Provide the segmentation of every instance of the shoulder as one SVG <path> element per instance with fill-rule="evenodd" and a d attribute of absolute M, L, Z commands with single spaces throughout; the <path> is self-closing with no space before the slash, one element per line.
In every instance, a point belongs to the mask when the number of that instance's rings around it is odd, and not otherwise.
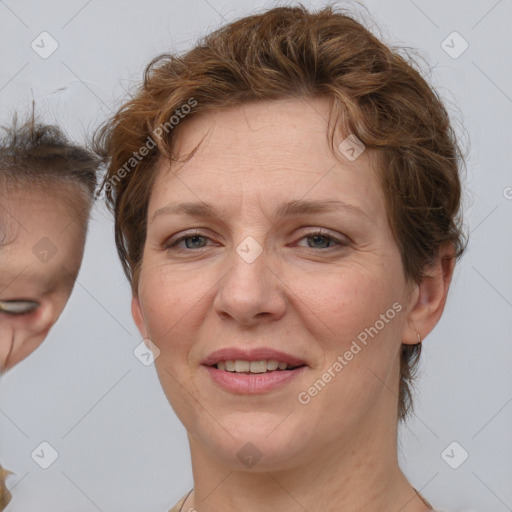
<path fill-rule="evenodd" d="M 190 491 L 182 497 L 174 506 L 169 512 L 180 512 L 187 498 L 191 491 Z M 183 511 L 181 512 L 185 512 L 187 511 Z"/>
<path fill-rule="evenodd" d="M 10 501 L 11 495 L 5 484 L 5 480 L 11 472 L 2 468 L 0 464 L 0 511 L 4 510 L 4 509 Z"/>

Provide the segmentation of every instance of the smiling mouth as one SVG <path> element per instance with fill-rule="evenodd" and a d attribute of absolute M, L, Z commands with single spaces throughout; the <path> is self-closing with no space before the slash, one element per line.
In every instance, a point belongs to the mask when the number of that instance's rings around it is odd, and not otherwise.
<path fill-rule="evenodd" d="M 224 361 L 220 361 L 210 367 L 220 370 L 233 373 L 248 374 L 263 374 L 273 372 L 279 372 L 293 370 L 304 366 L 306 365 L 300 365 L 294 366 L 287 363 L 274 360 L 261 360 L 257 361 L 235 360 L 228 360 Z"/>

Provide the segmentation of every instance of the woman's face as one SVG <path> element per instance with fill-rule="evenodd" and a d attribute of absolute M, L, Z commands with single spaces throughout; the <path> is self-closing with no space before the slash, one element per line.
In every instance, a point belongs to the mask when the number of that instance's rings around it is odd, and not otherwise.
<path fill-rule="evenodd" d="M 71 293 L 82 259 L 86 230 L 84 223 L 84 213 L 73 211 L 69 204 L 84 204 L 84 192 L 74 186 L 53 187 L 49 190 L 29 186 L 11 191 L 0 198 L 0 307 L 0 371 L 10 368 L 33 352 L 44 340 L 61 313 Z"/>
<path fill-rule="evenodd" d="M 337 159 L 329 149 L 327 138 L 328 100 L 314 99 L 254 103 L 192 118 L 181 127 L 176 146 L 182 156 L 192 150 L 202 137 L 208 134 L 197 153 L 177 170 L 162 163 L 149 202 L 147 232 L 137 296 L 133 300 L 133 315 L 143 336 L 153 342 L 160 351 L 155 363 L 164 391 L 189 434 L 191 445 L 231 466 L 246 467 L 251 456 L 262 467 L 285 467 L 332 450 L 335 443 L 362 443 L 371 429 L 395 428 L 401 340 L 411 343 L 408 314 L 417 292 L 407 287 L 399 251 L 388 225 L 384 199 L 371 166 L 369 150 L 352 161 L 340 152 Z M 274 369 L 277 362 L 299 367 L 295 369 Z M 352 158 L 358 153 L 344 146 L 345 153 Z M 336 146 L 345 139 L 339 135 Z"/>

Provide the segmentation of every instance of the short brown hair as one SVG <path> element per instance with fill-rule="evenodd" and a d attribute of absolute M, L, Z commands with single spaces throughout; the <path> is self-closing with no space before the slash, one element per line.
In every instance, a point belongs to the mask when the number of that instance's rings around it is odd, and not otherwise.
<path fill-rule="evenodd" d="M 96 135 L 97 147 L 110 161 L 104 184 L 108 205 L 115 214 L 115 237 L 118 252 L 126 274 L 134 290 L 137 286 L 146 234 L 147 209 L 158 160 L 162 158 L 174 159 L 173 142 L 181 124 L 174 129 L 161 130 L 162 125 L 170 127 L 169 119 L 193 99 L 196 107 L 188 116 L 238 105 L 251 101 L 296 98 L 302 96 L 332 98 L 335 118 L 329 140 L 333 150 L 334 131 L 338 126 L 347 134 L 353 134 L 379 156 L 379 180 L 385 197 L 389 224 L 400 250 L 405 275 L 409 282 L 422 282 L 426 266 L 434 260 L 441 246 L 451 243 L 457 260 L 465 248 L 460 209 L 461 187 L 459 172 L 463 159 L 447 113 L 439 97 L 416 69 L 414 60 L 385 45 L 360 23 L 344 11 L 329 6 L 313 14 L 301 5 L 297 7 L 281 7 L 235 21 L 203 38 L 193 49 L 181 55 L 164 54 L 153 60 L 146 69 L 143 84 L 137 92 Z M 412 346 L 403 344 L 401 358 L 398 417 L 403 420 L 412 406 L 410 384 L 421 350 L 421 344 Z M 133 156 L 150 141 L 154 142 L 144 158 L 132 161 Z"/>

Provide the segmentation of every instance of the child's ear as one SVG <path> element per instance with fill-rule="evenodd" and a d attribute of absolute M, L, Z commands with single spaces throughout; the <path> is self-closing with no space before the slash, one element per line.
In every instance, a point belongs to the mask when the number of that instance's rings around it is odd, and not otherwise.
<path fill-rule="evenodd" d="M 455 263 L 454 247 L 450 244 L 439 249 L 438 254 L 434 262 L 428 265 L 425 269 L 426 275 L 421 282 L 412 287 L 411 296 L 413 300 L 413 304 L 406 321 L 402 335 L 402 343 L 412 345 L 422 341 L 433 329 L 438 322 L 444 309 L 449 288 L 453 274 Z"/>
<path fill-rule="evenodd" d="M 132 316 L 137 327 L 143 339 L 148 339 L 148 334 L 144 322 L 143 316 L 139 301 L 138 296 L 134 294 L 132 298 L 131 306 Z"/>

